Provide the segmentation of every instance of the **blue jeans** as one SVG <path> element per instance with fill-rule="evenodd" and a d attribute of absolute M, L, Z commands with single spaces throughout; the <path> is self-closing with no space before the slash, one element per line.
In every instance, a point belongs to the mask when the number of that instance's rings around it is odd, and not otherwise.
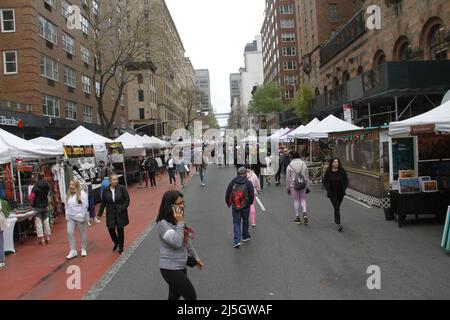
<path fill-rule="evenodd" d="M 4 247 L 4 235 L 3 231 L 0 231 L 0 262 L 3 262 L 5 260 Z"/>
<path fill-rule="evenodd" d="M 234 240 L 234 244 L 240 243 L 242 238 L 246 239 L 246 238 L 250 237 L 249 230 L 249 220 L 250 208 L 248 208 L 243 210 L 237 211 L 233 210 L 232 215 L 233 213 L 233 218 Z M 241 220 L 242 222 L 242 233 L 241 230 Z"/>
<path fill-rule="evenodd" d="M 200 171 L 200 178 L 202 183 L 205 183 L 206 181 L 206 171 L 205 169 L 200 167 L 199 169 Z"/>

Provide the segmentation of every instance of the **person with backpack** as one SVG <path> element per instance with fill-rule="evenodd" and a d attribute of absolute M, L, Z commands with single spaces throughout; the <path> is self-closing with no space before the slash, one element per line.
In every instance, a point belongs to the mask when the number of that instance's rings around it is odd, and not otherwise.
<path fill-rule="evenodd" d="M 327 191 L 327 196 L 330 200 L 334 208 L 334 223 L 337 227 L 339 232 L 343 232 L 343 227 L 341 223 L 340 210 L 340 206 L 342 202 L 346 192 L 349 182 L 346 172 L 342 166 L 340 160 L 337 158 L 333 158 L 330 162 L 329 166 L 324 176 L 323 183 L 324 186 Z"/>
<path fill-rule="evenodd" d="M 296 151 L 291 151 L 290 154 L 291 161 L 287 169 L 286 178 L 286 182 L 287 192 L 291 197 L 293 201 L 294 205 L 294 209 L 296 217 L 294 223 L 298 224 L 302 224 L 302 221 L 300 217 L 300 208 L 303 212 L 303 216 L 304 224 L 308 224 L 307 208 L 306 199 L 306 195 L 309 191 L 309 179 L 308 168 L 305 162 L 300 159 L 300 155 Z"/>
<path fill-rule="evenodd" d="M 233 179 L 228 186 L 225 196 L 225 201 L 228 207 L 232 207 L 233 222 L 234 230 L 234 243 L 233 248 L 239 248 L 241 245 L 241 241 L 245 242 L 251 240 L 251 236 L 249 233 L 249 223 L 250 207 L 255 198 L 255 194 L 253 184 L 246 178 L 247 170 L 244 166 L 238 169 L 238 176 Z"/>

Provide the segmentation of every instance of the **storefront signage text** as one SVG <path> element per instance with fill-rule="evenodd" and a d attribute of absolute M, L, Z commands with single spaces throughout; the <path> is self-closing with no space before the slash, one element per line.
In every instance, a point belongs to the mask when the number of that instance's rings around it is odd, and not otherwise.
<path fill-rule="evenodd" d="M 9 118 L 8 118 L 4 116 L 0 116 L 0 125 L 9 126 L 15 126 L 21 128 L 23 128 L 23 120 L 14 118 L 15 117 Z"/>
<path fill-rule="evenodd" d="M 81 158 L 94 157 L 94 149 L 92 145 L 88 146 L 64 146 L 65 157 L 70 159 L 77 158 Z"/>
<path fill-rule="evenodd" d="M 434 134 L 435 132 L 435 125 L 433 124 L 429 125 L 423 125 L 411 126 L 411 130 L 410 131 L 411 135 L 417 135 L 430 134 Z"/>

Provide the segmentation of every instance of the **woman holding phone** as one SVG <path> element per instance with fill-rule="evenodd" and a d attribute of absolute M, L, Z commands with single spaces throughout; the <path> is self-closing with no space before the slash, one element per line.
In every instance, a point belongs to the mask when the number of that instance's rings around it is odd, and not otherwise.
<path fill-rule="evenodd" d="M 187 276 L 187 265 L 193 267 L 194 265 L 200 269 L 203 269 L 204 264 L 198 255 L 191 242 L 194 231 L 185 225 L 184 216 L 184 203 L 183 194 L 178 191 L 169 191 L 164 194 L 157 219 L 158 231 L 161 244 L 160 251 L 160 270 L 163 277 L 169 286 L 169 300 L 179 300 L 182 296 L 186 300 L 196 300 L 197 298 L 195 290 L 191 282 Z"/>

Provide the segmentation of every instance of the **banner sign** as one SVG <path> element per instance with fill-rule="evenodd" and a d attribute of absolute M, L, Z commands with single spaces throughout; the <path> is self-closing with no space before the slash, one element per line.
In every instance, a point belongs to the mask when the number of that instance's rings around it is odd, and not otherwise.
<path fill-rule="evenodd" d="M 0 115 L 0 125 L 7 126 L 14 126 L 19 128 L 23 128 L 24 125 L 23 120 L 14 118 L 15 117 L 9 118 L 8 118 L 2 115 Z"/>
<path fill-rule="evenodd" d="M 94 149 L 93 145 L 88 145 L 90 146 L 64 146 L 64 155 L 65 159 L 84 158 L 94 157 Z"/>
<path fill-rule="evenodd" d="M 411 126 L 411 130 L 410 131 L 411 135 L 417 135 L 430 134 L 434 134 L 435 132 L 435 124 L 431 124 L 429 125 L 423 125 Z"/>
<path fill-rule="evenodd" d="M 349 123 L 353 123 L 352 120 L 352 104 L 348 103 L 346 104 L 344 104 L 343 107 L 344 120 Z"/>
<path fill-rule="evenodd" d="M 124 162 L 124 155 L 125 151 L 121 142 L 116 142 L 112 143 L 105 143 L 108 155 L 111 157 L 111 162 L 113 163 L 117 163 Z"/>

